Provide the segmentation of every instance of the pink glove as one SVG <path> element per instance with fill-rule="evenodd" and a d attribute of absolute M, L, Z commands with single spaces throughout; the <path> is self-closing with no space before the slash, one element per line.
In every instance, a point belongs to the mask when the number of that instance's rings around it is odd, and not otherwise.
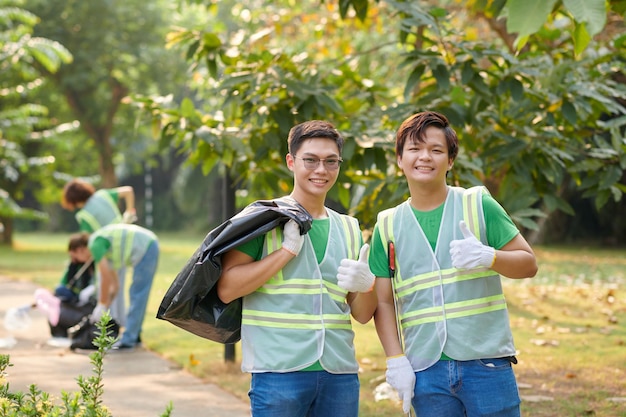
<path fill-rule="evenodd" d="M 484 267 L 491 268 L 495 260 L 495 249 L 480 242 L 468 228 L 464 221 L 460 221 L 459 226 L 464 238 L 461 240 L 453 240 L 450 244 L 450 254 L 452 259 L 452 263 L 455 268 L 467 268 Z"/>
<path fill-rule="evenodd" d="M 338 269 L 337 280 L 340 287 L 350 292 L 367 292 L 371 291 L 374 284 L 375 276 L 370 271 L 368 263 L 368 258 L 369 244 L 364 244 L 361 249 L 358 260 L 346 259 L 342 260 Z"/>

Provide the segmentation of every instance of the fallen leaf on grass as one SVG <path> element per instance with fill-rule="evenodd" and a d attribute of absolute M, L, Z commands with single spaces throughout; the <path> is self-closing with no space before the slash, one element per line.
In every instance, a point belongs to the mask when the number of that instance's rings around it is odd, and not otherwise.
<path fill-rule="evenodd" d="M 522 401 L 533 402 L 550 401 L 554 401 L 553 397 L 538 395 L 522 395 L 521 397 Z"/>
<path fill-rule="evenodd" d="M 559 346 L 559 341 L 555 340 L 535 339 L 530 339 L 530 343 L 531 343 L 538 346 L 555 346 L 553 347 Z"/>
<path fill-rule="evenodd" d="M 551 346 L 555 347 L 559 346 L 560 342 L 556 340 L 533 339 L 532 339 L 531 342 L 538 346 Z"/>
<path fill-rule="evenodd" d="M 196 359 L 194 354 L 190 354 L 189 357 L 189 362 L 191 367 L 196 366 L 200 364 L 201 362 L 200 360 Z"/>

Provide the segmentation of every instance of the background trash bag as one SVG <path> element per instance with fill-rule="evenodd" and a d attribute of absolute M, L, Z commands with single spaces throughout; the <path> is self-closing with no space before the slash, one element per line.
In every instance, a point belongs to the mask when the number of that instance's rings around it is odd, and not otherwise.
<path fill-rule="evenodd" d="M 89 316 L 95 307 L 95 302 L 91 302 L 83 305 L 62 302 L 60 306 L 60 311 L 58 323 L 55 325 L 49 322 L 50 330 L 52 337 L 60 337 L 65 338 L 69 337 L 69 329 L 81 322 L 81 320 L 87 316 Z"/>
<path fill-rule="evenodd" d="M 77 349 L 94 350 L 98 349 L 93 343 L 93 341 L 98 335 L 100 331 L 97 326 L 97 323 L 91 323 L 89 319 L 91 316 L 86 316 L 81 319 L 79 323 L 69 329 L 68 334 L 71 341 L 70 349 L 73 350 Z M 114 337 L 118 337 L 120 330 L 120 325 L 112 318 L 107 324 L 107 336 Z"/>
<path fill-rule="evenodd" d="M 161 302 L 156 317 L 168 321 L 177 326 L 198 336 L 221 343 L 234 343 L 240 340 L 242 300 L 238 299 L 225 305 L 217 296 L 216 283 L 221 274 L 221 255 L 226 252 L 293 219 L 299 224 L 302 235 L 311 229 L 312 216 L 294 200 L 287 197 L 274 200 L 259 200 L 249 205 L 242 211 L 208 233 L 202 244 L 187 262 L 172 283 Z"/>

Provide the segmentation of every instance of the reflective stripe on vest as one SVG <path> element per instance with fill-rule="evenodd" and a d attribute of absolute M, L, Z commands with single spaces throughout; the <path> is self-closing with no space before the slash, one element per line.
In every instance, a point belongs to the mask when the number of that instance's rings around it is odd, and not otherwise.
<path fill-rule="evenodd" d="M 437 361 L 443 352 L 454 359 L 465 360 L 514 355 L 514 350 L 506 306 L 499 275 L 489 268 L 456 269 L 452 266 L 448 248 L 450 240 L 462 238 L 457 225 L 462 218 L 472 231 L 483 243 L 487 243 L 482 207 L 482 193 L 487 191 L 484 187 L 475 187 L 465 190 L 450 186 L 442 217 L 437 245 L 434 252 L 417 221 L 408 201 L 394 208 L 381 212 L 378 218 L 379 231 L 386 252 L 386 242 L 394 241 L 396 257 L 395 295 L 398 299 L 399 317 L 404 336 L 407 353 L 415 370 L 425 369 Z M 482 281 L 478 286 L 476 280 Z"/>
<path fill-rule="evenodd" d="M 119 269 L 127 263 L 126 260 L 130 259 L 131 254 L 133 247 L 134 236 L 135 234 L 134 230 L 130 228 L 123 229 L 113 229 L 109 235 L 111 243 L 110 258 L 114 268 Z"/>
<path fill-rule="evenodd" d="M 354 352 L 350 309 L 346 301 L 347 291 L 337 286 L 336 273 L 341 259 L 358 257 L 361 242 L 358 220 L 327 209 L 329 217 L 329 232 L 327 247 L 322 261 L 318 264 L 310 238 L 307 234 L 300 254 L 289 262 L 274 276 L 254 292 L 244 297 L 242 316 L 242 370 L 249 372 L 262 372 L 266 371 L 285 372 L 303 369 L 319 360 L 323 368 L 332 373 L 357 373 L 358 367 Z M 280 249 L 282 240 L 282 229 L 278 227 L 266 234 L 264 244 L 264 257 Z"/>

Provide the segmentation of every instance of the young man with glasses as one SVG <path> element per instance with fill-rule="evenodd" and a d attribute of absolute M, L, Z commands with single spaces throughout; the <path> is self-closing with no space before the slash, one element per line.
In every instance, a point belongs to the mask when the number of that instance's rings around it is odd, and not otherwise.
<path fill-rule="evenodd" d="M 307 210 L 313 219 L 310 231 L 302 236 L 296 221 L 290 220 L 285 225 L 227 252 L 222 258 L 222 274 L 218 282 L 218 294 L 225 303 L 243 297 L 242 332 L 242 370 L 252 374 L 250 393 L 252 417 L 324 417 L 331 416 L 354 417 L 358 415 L 359 394 L 358 365 L 355 356 L 350 315 L 363 324 L 370 319 L 376 305 L 376 296 L 373 290 L 374 277 L 367 264 L 368 245 L 363 245 L 358 220 L 338 213 L 325 206 L 326 195 L 337 179 L 340 167 L 343 138 L 331 123 L 314 120 L 297 125 L 291 129 L 288 138 L 289 152 L 286 156 L 287 167 L 294 174 L 294 188 L 290 195 L 282 198 L 294 200 Z"/>

